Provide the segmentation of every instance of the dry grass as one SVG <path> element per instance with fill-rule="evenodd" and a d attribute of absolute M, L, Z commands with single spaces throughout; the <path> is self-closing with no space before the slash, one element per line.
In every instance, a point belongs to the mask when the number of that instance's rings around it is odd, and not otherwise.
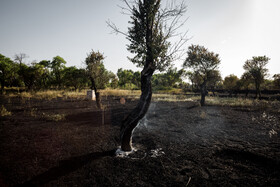
<path fill-rule="evenodd" d="M 206 103 L 211 105 L 226 106 L 250 106 L 255 107 L 253 106 L 265 108 L 271 106 L 272 104 L 275 105 L 279 105 L 280 103 L 279 101 L 275 101 L 259 100 L 253 99 L 235 98 L 229 98 L 211 97 L 206 97 Z"/>
<path fill-rule="evenodd" d="M 139 90 L 127 90 L 111 89 L 107 89 L 105 90 L 101 90 L 101 92 L 100 92 L 102 96 L 119 96 L 134 97 L 139 97 L 141 95 L 141 91 Z"/>
<path fill-rule="evenodd" d="M 161 94 L 184 94 L 185 93 L 182 89 L 174 88 L 173 89 L 167 90 L 162 90 L 154 91 L 154 93 Z"/>
<path fill-rule="evenodd" d="M 186 101 L 187 97 L 183 95 L 177 95 L 165 94 L 167 93 L 163 94 L 155 93 L 157 94 L 153 94 L 152 100 L 155 101 L 160 101 L 173 102 Z"/>
<path fill-rule="evenodd" d="M 79 91 L 73 91 L 55 90 L 48 90 L 46 91 L 30 92 L 14 93 L 7 95 L 10 97 L 20 97 L 23 99 L 28 99 L 32 98 L 35 99 L 44 100 L 42 99 L 50 100 L 58 98 L 85 98 L 86 94 L 86 92 L 85 90 Z"/>
<path fill-rule="evenodd" d="M 225 106 L 252 106 L 254 102 L 255 101 L 251 99 L 235 98 L 228 98 L 212 97 L 206 97 L 206 104 L 212 105 Z"/>
<path fill-rule="evenodd" d="M 7 95 L 10 97 L 20 97 L 23 99 L 28 99 L 32 98 L 41 100 L 44 99 L 48 100 L 60 98 L 65 99 L 86 99 L 86 94 L 87 90 L 77 91 L 70 91 L 60 90 L 56 91 L 52 90 L 47 91 L 29 92 L 16 93 Z M 275 106 L 279 109 L 280 103 L 279 101 L 255 100 L 251 99 L 237 98 L 230 98 L 210 97 L 206 97 L 206 104 L 210 105 L 225 106 L 253 106 L 264 108 Z M 200 96 L 193 96 L 189 97 L 184 94 L 181 89 L 174 89 L 167 91 L 158 91 L 153 93 L 152 101 L 157 101 L 176 102 L 183 101 L 193 101 L 200 102 Z M 100 90 L 101 95 L 106 97 L 107 96 L 127 97 L 137 99 L 141 96 L 141 90 L 130 90 L 110 89 Z"/>

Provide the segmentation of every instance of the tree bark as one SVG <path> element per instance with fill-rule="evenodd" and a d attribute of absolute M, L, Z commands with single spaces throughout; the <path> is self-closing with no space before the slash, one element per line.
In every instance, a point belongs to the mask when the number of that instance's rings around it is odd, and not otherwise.
<path fill-rule="evenodd" d="M 96 98 L 96 102 L 98 109 L 101 109 L 102 107 L 100 94 L 97 89 L 94 79 L 91 77 L 90 78 L 92 84 L 91 89 L 92 90 L 94 90 Z"/>
<path fill-rule="evenodd" d="M 146 25 L 146 37 L 145 35 L 146 43 L 146 47 L 147 49 L 145 63 L 143 70 L 141 72 L 141 94 L 140 99 L 137 105 L 133 110 L 123 122 L 121 128 L 121 149 L 124 151 L 132 151 L 132 135 L 133 129 L 137 126 L 139 122 L 145 115 L 150 105 L 152 96 L 152 92 L 151 79 L 154 72 L 156 68 L 154 64 L 153 38 L 153 29 L 154 21 L 153 10 L 151 6 L 149 6 L 149 0 L 144 0 L 144 4 L 147 6 Z"/>

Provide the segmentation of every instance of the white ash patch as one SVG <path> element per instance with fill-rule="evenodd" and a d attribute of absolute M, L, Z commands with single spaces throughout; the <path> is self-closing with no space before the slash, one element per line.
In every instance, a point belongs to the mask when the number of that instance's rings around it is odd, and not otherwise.
<path fill-rule="evenodd" d="M 163 148 L 159 148 L 151 150 L 151 157 L 155 158 L 161 156 L 165 154 L 163 150 L 161 149 Z"/>
<path fill-rule="evenodd" d="M 115 153 L 116 157 L 125 158 L 126 158 L 132 153 L 136 152 L 137 150 L 134 148 L 133 147 L 131 151 L 124 151 L 119 147 L 116 151 Z"/>
<path fill-rule="evenodd" d="M 269 131 L 269 135 L 271 139 L 273 136 L 279 134 L 273 129 Z"/>

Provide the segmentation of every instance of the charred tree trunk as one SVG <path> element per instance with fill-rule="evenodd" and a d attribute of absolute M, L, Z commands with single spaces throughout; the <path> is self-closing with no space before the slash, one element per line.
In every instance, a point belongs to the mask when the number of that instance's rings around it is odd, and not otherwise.
<path fill-rule="evenodd" d="M 98 109 L 101 109 L 102 107 L 100 94 L 97 89 L 94 79 L 91 77 L 90 76 L 91 83 L 92 87 L 91 85 L 91 90 L 94 90 L 96 98 L 96 102 Z"/>
<path fill-rule="evenodd" d="M 201 106 L 204 106 L 205 104 L 205 97 L 207 93 L 206 82 L 207 81 L 204 81 L 201 86 L 201 101 L 200 102 Z"/>
<path fill-rule="evenodd" d="M 152 96 L 152 89 L 151 82 L 152 76 L 156 68 L 154 62 L 153 36 L 154 16 L 149 16 L 152 15 L 154 10 L 148 5 L 149 1 L 148 0 L 144 0 L 144 4 L 147 5 L 146 26 L 146 34 L 145 36 L 146 42 L 145 44 L 147 49 L 146 54 L 145 64 L 143 69 L 141 72 L 141 94 L 140 99 L 137 105 L 124 121 L 122 122 L 121 131 L 120 136 L 121 134 L 121 149 L 124 151 L 132 151 L 132 135 L 133 129 L 137 126 L 139 122 L 145 115 L 150 105 Z"/>
<path fill-rule="evenodd" d="M 139 122 L 145 115 L 150 105 L 152 96 L 152 91 L 151 80 L 154 70 L 147 68 L 148 69 L 144 69 L 141 73 L 141 96 L 139 101 L 137 105 L 124 121 L 122 122 L 121 131 L 121 149 L 124 151 L 131 151 L 132 149 L 132 133 L 133 129 L 137 126 Z"/>

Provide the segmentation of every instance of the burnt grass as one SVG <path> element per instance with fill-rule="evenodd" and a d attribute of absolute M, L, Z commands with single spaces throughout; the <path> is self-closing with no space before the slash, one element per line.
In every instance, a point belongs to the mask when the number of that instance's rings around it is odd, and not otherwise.
<path fill-rule="evenodd" d="M 210 106 L 200 107 L 195 101 L 175 102 L 153 101 L 148 113 L 135 130 L 133 136 L 133 144 L 137 151 L 125 157 L 116 157 L 115 152 L 119 144 L 119 137 L 120 123 L 136 104 L 137 100 L 127 98 L 124 105 L 119 104 L 120 97 L 109 97 L 103 98 L 103 103 L 106 107 L 105 111 L 98 110 L 94 101 L 61 98 L 50 100 L 42 100 L 1 97 L 0 104 L 5 106 L 7 110 L 12 112 L 12 116 L 0 117 L 0 186 L 187 186 L 280 186 L 280 120 L 279 109 L 271 110 L 264 108 L 248 107 Z M 63 118 L 56 118 L 57 114 Z"/>

